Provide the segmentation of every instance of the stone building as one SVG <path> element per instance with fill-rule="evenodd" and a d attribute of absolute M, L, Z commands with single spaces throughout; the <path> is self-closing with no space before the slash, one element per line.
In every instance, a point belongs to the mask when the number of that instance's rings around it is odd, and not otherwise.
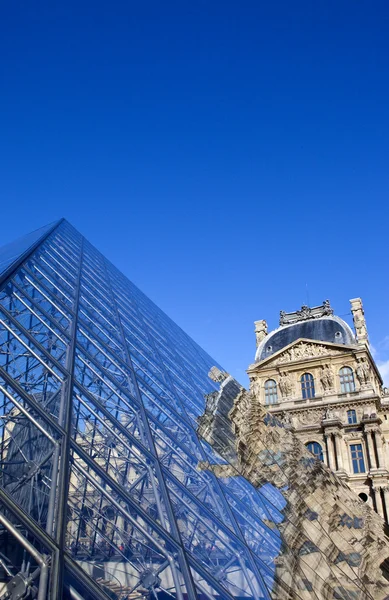
<path fill-rule="evenodd" d="M 256 390 L 246 391 L 228 374 L 212 369 L 209 377 L 220 382 L 220 391 L 207 396 L 206 410 L 199 420 L 198 432 L 225 460 L 199 462 L 199 469 L 212 472 L 220 480 L 232 479 L 242 475 L 255 486 L 260 494 L 272 499 L 272 505 L 278 507 L 277 526 L 272 520 L 262 519 L 263 523 L 277 530 L 280 542 L 277 556 L 273 558 L 274 570 L 273 585 L 270 597 L 274 600 L 334 600 L 389 600 L 389 545 L 388 528 L 383 519 L 358 497 L 341 478 L 308 451 L 291 424 L 269 414 L 259 400 Z"/>
<path fill-rule="evenodd" d="M 279 327 L 268 334 L 266 321 L 256 321 L 255 326 L 257 345 L 255 361 L 248 370 L 252 390 L 269 413 L 291 425 L 299 438 L 309 450 L 334 471 L 365 501 L 387 520 L 389 516 L 389 420 L 389 396 L 370 351 L 366 323 L 361 298 L 350 300 L 355 331 L 342 319 L 334 314 L 329 302 L 325 301 L 322 306 L 310 308 L 306 306 L 291 314 L 281 311 Z"/>

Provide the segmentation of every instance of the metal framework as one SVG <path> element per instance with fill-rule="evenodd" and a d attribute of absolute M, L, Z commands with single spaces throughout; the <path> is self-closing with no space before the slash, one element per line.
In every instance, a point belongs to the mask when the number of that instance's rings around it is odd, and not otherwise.
<path fill-rule="evenodd" d="M 199 461 L 224 462 L 210 447 L 196 436 L 197 419 L 204 409 L 204 396 L 218 387 L 206 375 L 215 362 L 64 219 L 23 240 L 10 252 L 4 248 L 3 272 L 0 258 L 0 598 L 77 599 L 149 599 L 207 600 L 239 598 L 270 599 L 275 577 L 274 558 L 280 553 L 281 535 L 271 524 L 282 520 L 278 497 L 269 486 L 257 490 L 240 476 L 220 478 L 198 468 Z"/>

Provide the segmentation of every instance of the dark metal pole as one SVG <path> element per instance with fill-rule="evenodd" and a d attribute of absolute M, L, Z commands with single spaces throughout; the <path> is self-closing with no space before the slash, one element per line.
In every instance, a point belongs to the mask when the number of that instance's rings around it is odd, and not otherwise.
<path fill-rule="evenodd" d="M 82 236 L 81 243 L 77 279 L 75 288 L 74 307 L 74 318 L 72 323 L 70 341 L 67 351 L 66 363 L 65 366 L 69 374 L 67 379 L 63 385 L 59 410 L 59 425 L 66 431 L 62 443 L 59 470 L 58 493 L 57 519 L 55 525 L 55 538 L 58 544 L 60 552 L 58 561 L 53 564 L 50 595 L 51 600 L 61 600 L 63 593 L 64 565 L 62 557 L 64 552 L 66 531 L 67 517 L 70 465 L 71 420 L 73 401 L 72 403 L 75 355 L 78 315 L 83 255 L 84 238 Z"/>

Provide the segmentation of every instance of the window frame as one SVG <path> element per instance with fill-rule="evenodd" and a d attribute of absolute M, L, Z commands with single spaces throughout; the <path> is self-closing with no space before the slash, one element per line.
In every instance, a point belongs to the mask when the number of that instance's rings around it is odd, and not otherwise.
<path fill-rule="evenodd" d="M 305 446 L 310 453 L 322 462 L 324 463 L 324 456 L 323 447 L 320 443 L 315 440 L 311 440 L 311 441 L 305 443 Z M 316 444 L 316 447 L 320 448 L 320 452 L 318 453 L 317 453 L 313 451 L 309 448 L 309 445 L 315 446 Z"/>
<path fill-rule="evenodd" d="M 313 375 L 309 372 L 304 372 L 300 378 L 300 382 L 302 397 L 305 400 L 315 398 L 316 394 L 315 385 L 315 380 Z"/>
<path fill-rule="evenodd" d="M 357 414 L 355 409 L 351 409 L 347 410 L 347 422 L 349 425 L 356 424 L 357 424 Z M 351 416 L 351 421 L 350 419 Z"/>
<path fill-rule="evenodd" d="M 338 376 L 339 374 L 340 390 L 341 393 L 352 393 L 356 391 L 355 383 L 354 370 L 348 365 L 344 365 L 339 369 Z"/>
<path fill-rule="evenodd" d="M 278 388 L 276 380 L 269 378 L 264 383 L 264 397 L 265 405 L 267 406 L 271 406 L 275 404 L 278 404 Z M 270 383 L 274 384 L 271 387 L 266 384 L 270 384 Z"/>
<path fill-rule="evenodd" d="M 349 449 L 352 471 L 354 475 L 362 474 L 366 473 L 366 463 L 364 449 L 362 441 L 359 443 L 355 443 L 349 444 Z M 358 446 L 360 449 L 360 456 L 353 456 L 353 453 L 359 452 L 358 450 L 353 450 L 353 448 L 357 448 Z M 362 461 L 363 470 L 360 469 L 361 461 Z M 357 466 L 358 470 L 355 470 L 355 463 Z"/>

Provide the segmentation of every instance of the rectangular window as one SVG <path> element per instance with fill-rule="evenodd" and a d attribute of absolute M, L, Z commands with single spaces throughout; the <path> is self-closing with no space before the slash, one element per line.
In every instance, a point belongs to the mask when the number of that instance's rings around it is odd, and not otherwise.
<path fill-rule="evenodd" d="M 365 466 L 363 454 L 362 445 L 360 444 L 354 444 L 350 446 L 351 456 L 353 468 L 353 473 L 365 473 Z"/>
<path fill-rule="evenodd" d="M 351 424 L 356 424 L 357 422 L 356 411 L 354 410 L 349 410 L 348 412 L 347 410 L 348 423 Z"/>

